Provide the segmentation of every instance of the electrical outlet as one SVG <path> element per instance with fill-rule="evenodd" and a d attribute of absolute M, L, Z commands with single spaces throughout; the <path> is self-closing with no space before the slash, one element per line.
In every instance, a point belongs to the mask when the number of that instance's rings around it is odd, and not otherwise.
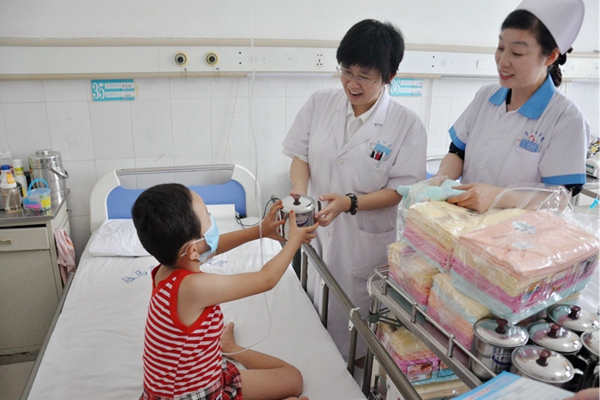
<path fill-rule="evenodd" d="M 320 67 L 322 67 L 324 63 L 324 60 L 323 53 L 315 53 L 315 66 Z"/>

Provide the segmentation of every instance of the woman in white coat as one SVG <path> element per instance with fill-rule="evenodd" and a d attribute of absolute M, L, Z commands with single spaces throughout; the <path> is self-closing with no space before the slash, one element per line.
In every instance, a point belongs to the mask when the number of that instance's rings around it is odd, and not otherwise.
<path fill-rule="evenodd" d="M 590 127 L 585 115 L 573 102 L 556 89 L 562 81 L 560 66 L 566 62 L 566 57 L 581 27 L 584 15 L 583 0 L 524 0 L 503 22 L 495 55 L 500 83 L 481 88 L 473 101 L 450 129 L 452 144 L 449 152 L 442 161 L 438 174 L 455 179 L 461 176 L 463 185 L 454 188 L 467 190 L 462 194 L 449 198 L 449 202 L 481 212 L 487 211 L 496 197 L 504 187 L 516 184 L 543 183 L 549 185 L 563 185 L 574 194 L 578 193 L 585 182 L 585 164 L 590 138 Z"/>
<path fill-rule="evenodd" d="M 342 40 L 336 54 L 342 88 L 324 89 L 313 94 L 299 112 L 283 144 L 285 154 L 293 158 L 290 171 L 292 186 L 291 196 L 307 195 L 320 200 L 326 205 L 317 215 L 320 226 L 312 243 L 316 250 L 362 315 L 367 315 L 369 304 L 366 283 L 376 267 L 387 264 L 387 246 L 395 240 L 395 227 L 398 205 L 401 199 L 395 189 L 401 184 L 411 184 L 424 179 L 426 172 L 426 129 L 415 113 L 393 101 L 388 94 L 387 84 L 394 78 L 404 51 L 404 42 L 400 31 L 391 25 L 372 20 L 364 20 L 353 26 Z M 342 355 L 347 356 L 349 338 L 348 329 L 349 317 L 336 300 L 331 297 L 328 312 L 328 328 Z M 315 271 L 309 271 L 309 293 L 318 308 L 321 301 L 319 284 Z"/>

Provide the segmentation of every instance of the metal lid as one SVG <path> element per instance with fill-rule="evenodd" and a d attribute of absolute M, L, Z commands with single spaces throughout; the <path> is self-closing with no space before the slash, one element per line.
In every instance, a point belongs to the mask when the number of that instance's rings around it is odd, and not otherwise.
<path fill-rule="evenodd" d="M 582 344 L 579 335 L 563 327 L 556 323 L 550 323 L 542 322 L 540 323 L 534 323 L 528 326 L 529 336 L 534 343 L 538 345 L 558 352 L 564 354 L 571 354 L 581 350 Z"/>
<path fill-rule="evenodd" d="M 588 312 L 575 305 L 561 304 L 555 304 L 548 309 L 548 317 L 553 321 L 571 330 L 578 332 L 582 332 L 599 328 L 600 326 L 597 315 Z"/>
<path fill-rule="evenodd" d="M 61 166 L 62 163 L 61 158 L 61 153 L 50 149 L 40 149 L 42 150 L 37 150 L 35 154 L 29 154 L 29 161 L 30 165 L 39 166 Z"/>
<path fill-rule="evenodd" d="M 483 318 L 477 321 L 474 326 L 474 333 L 479 339 L 488 344 L 505 348 L 514 348 L 519 347 L 525 344 L 529 337 L 527 331 L 522 327 L 517 325 L 513 326 L 509 325 L 506 319 Z"/>
<path fill-rule="evenodd" d="M 533 379 L 548 383 L 564 383 L 570 381 L 574 374 L 574 369 L 571 363 L 562 355 L 556 352 L 537 346 L 526 345 L 512 352 L 512 360 L 513 366 L 519 370 L 523 374 Z"/>
<path fill-rule="evenodd" d="M 584 332 L 581 337 L 584 347 L 594 355 L 599 356 L 599 335 L 600 331 L 598 329 L 590 331 Z"/>
<path fill-rule="evenodd" d="M 288 196 L 282 199 L 283 207 L 283 211 L 288 212 L 292 210 L 298 213 L 304 213 L 312 211 L 315 207 L 315 201 L 311 197 L 307 196 L 301 196 L 297 199 L 291 196 Z"/>

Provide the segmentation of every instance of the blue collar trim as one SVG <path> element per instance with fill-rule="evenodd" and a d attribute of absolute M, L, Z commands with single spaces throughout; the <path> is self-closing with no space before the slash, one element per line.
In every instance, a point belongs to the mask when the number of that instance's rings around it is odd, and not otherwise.
<path fill-rule="evenodd" d="M 531 119 L 538 119 L 542 114 L 548 105 L 556 89 L 550 76 L 548 76 L 544 83 L 536 91 L 524 105 L 519 108 L 518 112 L 524 116 Z M 493 104 L 499 106 L 503 104 L 506 100 L 509 90 L 510 89 L 502 87 L 488 99 Z"/>

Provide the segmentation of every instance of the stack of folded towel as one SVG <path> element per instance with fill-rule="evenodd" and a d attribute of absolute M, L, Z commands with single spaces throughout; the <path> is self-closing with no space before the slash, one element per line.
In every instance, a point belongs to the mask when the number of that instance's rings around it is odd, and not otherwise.
<path fill-rule="evenodd" d="M 522 215 L 516 218 L 469 233 L 463 234 L 457 241 L 451 263 L 454 286 L 485 304 L 493 313 L 512 322 L 517 322 L 539 311 L 584 288 L 598 264 L 599 240 L 592 235 L 546 210 L 541 210 Z"/>
<path fill-rule="evenodd" d="M 449 270 L 451 257 L 453 252 L 454 242 L 460 235 L 516 217 L 528 212 L 520 209 L 491 210 L 483 215 L 443 201 L 430 201 L 415 204 L 408 209 L 403 235 L 413 247 L 421 252 L 426 256 L 443 272 Z"/>
<path fill-rule="evenodd" d="M 382 344 L 411 383 L 416 384 L 421 384 L 445 381 L 457 379 L 457 376 L 441 362 L 439 358 L 421 341 L 411 332 L 407 328 L 393 326 L 382 322 L 378 322 L 376 335 Z"/>
<path fill-rule="evenodd" d="M 434 275 L 434 284 L 431 291 L 427 308 L 427 314 L 449 333 L 454 334 L 455 338 L 468 350 L 470 351 L 474 335 L 473 326 L 478 319 L 492 315 L 484 305 L 459 291 L 452 285 L 452 276 L 448 273 Z"/>
<path fill-rule="evenodd" d="M 404 241 L 402 242 L 395 242 L 388 246 L 389 278 L 397 287 L 420 306 L 426 306 L 429 298 L 430 290 L 433 284 L 433 276 L 439 273 L 438 269 L 427 259 L 413 249 Z"/>

